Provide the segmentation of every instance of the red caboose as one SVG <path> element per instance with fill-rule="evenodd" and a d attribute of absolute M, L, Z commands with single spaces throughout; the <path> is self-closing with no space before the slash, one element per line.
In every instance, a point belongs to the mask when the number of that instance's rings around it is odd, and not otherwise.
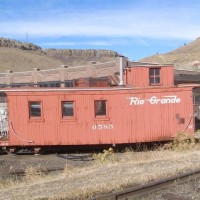
<path fill-rule="evenodd" d="M 90 145 L 113 144 L 121 144 L 172 140 L 178 132 L 184 132 L 193 133 L 197 128 L 198 123 L 200 103 L 200 88 L 192 86 L 174 86 L 173 73 L 173 66 L 169 65 L 162 66 L 158 65 L 139 65 L 128 67 L 121 72 L 120 77 L 125 79 L 120 81 L 122 86 L 94 88 L 86 87 L 66 89 L 58 88 L 55 89 L 51 88 L 34 88 L 29 89 L 23 88 L 1 90 L 0 93 L 0 126 L 0 146 L 9 148 L 22 147 L 38 147 L 64 145 Z M 194 113 L 197 120 L 194 120 Z"/>

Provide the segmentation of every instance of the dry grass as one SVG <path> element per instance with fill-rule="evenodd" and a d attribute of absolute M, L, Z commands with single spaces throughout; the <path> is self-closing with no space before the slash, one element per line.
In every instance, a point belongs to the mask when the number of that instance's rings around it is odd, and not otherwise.
<path fill-rule="evenodd" d="M 0 47 L 0 71 L 5 73 L 5 70 L 20 71 L 30 71 L 34 68 L 37 67 L 41 69 L 47 69 L 58 68 L 63 62 L 47 56 L 47 55 L 33 51 L 26 51 L 14 48 L 10 48 Z"/>
<path fill-rule="evenodd" d="M 34 68 L 36 67 L 44 70 L 45 69 L 51 69 L 58 68 L 62 65 L 75 66 L 83 65 L 87 65 L 89 61 L 96 60 L 100 62 L 103 62 L 115 60 L 115 57 L 111 54 L 109 58 L 109 53 L 111 52 L 112 54 L 112 51 L 105 51 L 105 55 L 102 55 L 102 57 L 99 57 L 93 56 L 89 54 L 87 55 L 86 53 L 93 50 L 86 50 L 81 52 L 80 55 L 72 56 L 68 55 L 67 52 L 66 54 L 62 53 L 66 51 L 66 52 L 70 51 L 71 50 L 54 50 L 52 54 L 50 50 L 41 51 L 40 49 L 39 51 L 23 50 L 15 48 L 12 48 L 0 47 L 0 72 L 4 74 L 6 70 L 11 70 L 16 72 L 19 71 L 30 71 Z M 74 52 L 76 53 L 75 49 Z"/>
<path fill-rule="evenodd" d="M 107 149 L 109 150 L 103 150 L 103 153 L 95 153 L 93 154 L 93 158 L 98 162 L 102 163 L 103 162 L 111 162 L 113 163 L 117 161 L 114 150 L 111 148 Z"/>
<path fill-rule="evenodd" d="M 47 169 L 46 171 L 45 169 L 40 167 L 40 165 L 39 165 L 35 167 L 32 167 L 30 166 L 25 169 L 25 179 L 23 180 L 28 181 L 33 181 L 31 180 L 35 181 L 37 179 L 43 179 L 47 173 Z"/>
<path fill-rule="evenodd" d="M 164 178 L 184 172 L 194 169 L 200 169 L 200 151 L 197 149 L 189 149 L 191 150 L 177 151 L 168 150 L 158 151 L 136 152 L 128 152 L 116 155 L 118 160 L 117 162 L 96 162 L 91 166 L 80 168 L 72 168 L 68 165 L 62 174 L 55 176 L 47 176 L 40 179 L 28 179 L 28 181 L 12 185 L 6 188 L 0 190 L 0 199 L 55 199 L 85 199 L 101 193 L 105 193 L 127 187 L 131 185 L 138 185 L 162 178 Z"/>
<path fill-rule="evenodd" d="M 189 44 L 183 46 L 175 50 L 168 53 L 163 54 L 159 54 L 159 52 L 155 55 L 141 59 L 141 61 L 145 62 L 160 63 L 171 63 L 175 64 L 175 68 L 180 69 L 195 69 L 193 65 L 195 63 L 193 62 L 199 61 L 200 53 L 200 37 Z"/>
<path fill-rule="evenodd" d="M 23 180 L 24 184 L 26 181 L 26 183 L 34 181 L 34 182 L 40 180 L 44 180 L 42 179 L 46 178 L 47 170 L 46 170 L 38 165 L 34 167 L 29 166 L 25 169 L 25 173 L 23 177 L 20 178 L 16 176 L 10 176 L 10 178 L 5 178 L 0 181 L 0 189 L 5 188 L 15 187 L 17 185 L 22 183 Z M 0 177 L 3 177 L 3 174 L 0 174 Z"/>
<path fill-rule="evenodd" d="M 175 139 L 176 140 L 174 140 L 170 143 L 166 145 L 166 148 L 173 150 L 180 151 L 185 150 L 198 148 L 199 147 L 198 143 L 199 145 L 199 140 L 195 138 L 193 134 L 185 133 L 177 133 L 177 135 Z"/>
<path fill-rule="evenodd" d="M 13 187 L 19 183 L 19 181 L 17 177 L 16 178 L 12 177 L 5 179 L 1 179 L 0 184 L 0 189 L 8 188 L 12 188 Z"/>

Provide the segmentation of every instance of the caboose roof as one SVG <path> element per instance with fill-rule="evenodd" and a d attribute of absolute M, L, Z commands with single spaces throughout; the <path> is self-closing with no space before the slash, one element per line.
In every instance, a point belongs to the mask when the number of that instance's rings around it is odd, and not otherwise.
<path fill-rule="evenodd" d="M 155 89 L 161 89 L 180 88 L 181 89 L 186 88 L 196 88 L 200 87 L 200 84 L 181 84 L 173 87 L 169 86 L 162 87 L 158 86 L 139 87 L 129 87 L 125 86 L 107 87 L 102 87 L 96 88 L 98 87 L 93 88 L 89 87 L 73 88 L 6 88 L 0 89 L 0 93 L 3 92 L 61 92 L 80 91 L 115 91 L 138 90 L 143 90 L 145 91 Z"/>
<path fill-rule="evenodd" d="M 127 67 L 129 68 L 130 67 L 156 67 L 154 66 L 158 67 L 162 67 L 165 66 L 165 67 L 169 66 L 173 66 L 173 64 L 168 63 L 164 64 L 156 63 L 143 62 L 137 61 L 128 61 Z"/>

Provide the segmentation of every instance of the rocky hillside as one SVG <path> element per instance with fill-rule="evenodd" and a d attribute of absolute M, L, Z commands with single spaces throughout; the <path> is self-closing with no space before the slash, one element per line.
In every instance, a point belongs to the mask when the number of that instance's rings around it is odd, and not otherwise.
<path fill-rule="evenodd" d="M 104 62 L 114 60 L 119 56 L 117 52 L 110 50 L 86 50 L 64 49 L 43 49 L 39 46 L 29 43 L 25 43 L 18 41 L 4 38 L 0 38 L 0 72 L 5 72 L 5 70 L 20 71 L 27 71 L 31 70 L 36 67 L 43 69 L 48 69 L 57 68 L 61 65 L 75 66 L 84 65 L 91 61 Z M 175 65 L 175 68 L 200 70 L 200 38 L 198 38 L 190 43 L 182 47 L 168 53 L 164 54 L 158 54 L 148 57 L 139 60 L 143 62 L 160 63 L 162 64 L 167 63 L 171 63 Z"/>
<path fill-rule="evenodd" d="M 86 64 L 90 61 L 106 62 L 107 61 L 114 60 L 117 56 L 118 58 L 118 53 L 114 51 L 108 50 L 83 50 L 65 49 L 47 49 L 42 51 L 45 53 L 49 56 L 57 60 L 61 61 L 61 62 L 70 66 L 75 66 L 79 65 Z"/>
<path fill-rule="evenodd" d="M 186 44 L 182 47 L 168 53 L 164 54 L 158 54 L 148 57 L 141 59 L 140 61 L 146 62 L 161 63 L 171 63 L 175 64 L 175 68 L 192 69 L 200 69 L 200 38 L 197 38 L 197 39 L 190 43 L 186 45 Z"/>
<path fill-rule="evenodd" d="M 34 51 L 41 50 L 41 47 L 38 46 L 31 43 L 23 43 L 19 41 L 15 40 L 12 40 L 4 38 L 0 38 L 0 47 L 15 48 L 17 48 L 23 50 L 30 50 Z"/>
<path fill-rule="evenodd" d="M 108 50 L 84 50 L 62 49 L 43 49 L 36 45 L 29 43 L 25 43 L 18 41 L 4 38 L 0 38 L 0 72 L 5 72 L 5 70 L 20 71 L 27 71 L 31 70 L 35 67 L 42 69 L 48 69 L 57 68 L 61 65 L 75 66 L 88 64 L 87 63 L 90 61 L 104 62 L 114 60 L 118 57 L 118 53 L 114 51 Z"/>

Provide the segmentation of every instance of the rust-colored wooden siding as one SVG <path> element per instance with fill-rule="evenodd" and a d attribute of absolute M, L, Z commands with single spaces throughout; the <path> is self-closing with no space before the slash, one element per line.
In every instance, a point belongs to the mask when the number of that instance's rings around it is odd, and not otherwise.
<path fill-rule="evenodd" d="M 11 121 L 15 134 L 11 128 L 9 138 L 11 146 L 16 145 L 75 145 L 98 144 L 111 144 L 130 143 L 154 141 L 160 141 L 170 139 L 176 135 L 176 133 L 181 132 L 187 127 L 186 132 L 194 132 L 193 121 L 193 111 L 192 88 L 175 88 L 146 89 L 136 90 L 123 90 L 83 91 L 85 90 L 76 91 L 28 92 L 8 92 L 8 98 L 9 120 Z M 70 120 L 62 119 L 61 114 L 61 101 L 75 101 L 75 114 L 74 118 Z M 42 119 L 34 120 L 29 119 L 28 104 L 29 101 L 42 101 Z M 107 117 L 100 119 L 96 119 L 94 115 L 94 100 L 107 100 Z M 176 103 L 165 103 L 161 102 L 155 103 L 155 99 L 176 99 Z M 34 141 L 30 144 L 24 140 Z M 141 104 L 136 102 L 137 97 Z M 22 138 L 16 137 L 16 134 Z"/>
<path fill-rule="evenodd" d="M 160 67 L 154 66 L 147 67 L 149 66 L 134 66 L 136 67 L 131 67 L 126 69 L 125 74 L 125 82 L 127 85 L 131 85 L 134 87 L 147 87 L 150 85 L 149 82 L 149 68 L 159 68 L 161 69 L 161 73 L 160 75 L 161 81 L 160 86 L 173 86 L 174 84 L 173 66 L 164 66 Z"/>

